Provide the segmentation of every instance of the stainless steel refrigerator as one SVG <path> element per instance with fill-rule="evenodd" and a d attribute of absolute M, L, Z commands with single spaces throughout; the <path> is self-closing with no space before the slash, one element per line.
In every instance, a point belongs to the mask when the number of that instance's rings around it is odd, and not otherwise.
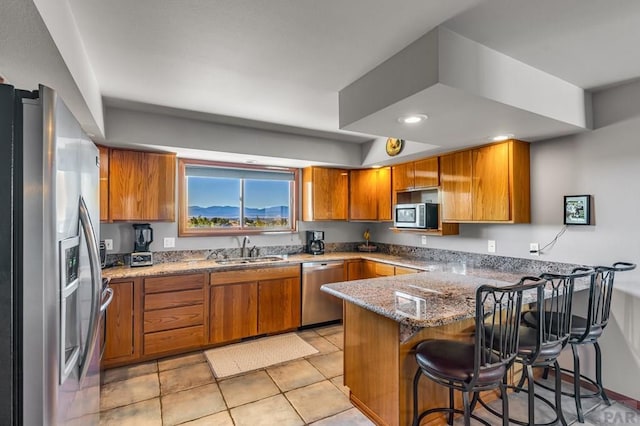
<path fill-rule="evenodd" d="M 42 425 L 97 424 L 99 420 L 100 388 L 100 358 L 104 335 L 104 313 L 112 295 L 111 289 L 102 281 L 99 256 L 99 152 L 62 101 L 52 89 L 42 86 L 36 91 L 21 91 L 9 85 L 0 85 L 0 369 L 0 412 L 7 424 Z"/>

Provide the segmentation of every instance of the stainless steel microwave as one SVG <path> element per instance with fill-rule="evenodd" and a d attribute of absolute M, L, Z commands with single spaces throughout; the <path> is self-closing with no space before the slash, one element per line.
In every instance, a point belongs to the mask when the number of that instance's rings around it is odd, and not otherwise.
<path fill-rule="evenodd" d="M 438 204 L 434 203 L 413 203 L 409 204 L 397 204 L 394 208 L 394 226 L 397 228 L 410 228 L 433 229 L 438 229 Z"/>

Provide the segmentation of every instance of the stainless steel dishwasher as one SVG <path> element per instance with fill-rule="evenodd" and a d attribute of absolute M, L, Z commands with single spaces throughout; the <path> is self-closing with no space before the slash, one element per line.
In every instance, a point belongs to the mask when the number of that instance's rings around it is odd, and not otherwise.
<path fill-rule="evenodd" d="M 302 264 L 302 306 L 301 311 L 302 319 L 301 324 L 304 326 L 342 319 L 343 309 L 341 299 L 324 292 L 320 288 L 323 284 L 344 281 L 344 265 L 343 261 L 319 261 L 317 262 L 306 262 Z"/>

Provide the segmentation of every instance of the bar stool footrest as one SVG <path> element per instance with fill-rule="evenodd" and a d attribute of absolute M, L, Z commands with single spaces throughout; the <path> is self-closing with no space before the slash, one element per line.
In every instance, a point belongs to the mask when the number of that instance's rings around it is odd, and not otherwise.
<path fill-rule="evenodd" d="M 477 401 L 488 411 L 495 416 L 502 418 L 503 416 L 501 412 L 499 412 L 485 403 L 479 395 Z M 544 397 L 540 395 L 534 393 L 534 397 L 540 400 L 552 409 L 555 410 L 555 404 L 550 401 Z M 554 425 L 560 423 L 560 420 L 557 415 L 555 419 L 547 423 L 536 423 L 535 426 L 549 426 Z M 519 420 L 509 417 L 509 422 L 523 426 L 530 426 L 528 421 L 523 421 Z M 528 394 L 528 389 L 520 388 L 514 385 L 507 385 L 506 388 L 519 392 L 521 391 Z"/>
<path fill-rule="evenodd" d="M 595 392 L 585 394 L 581 393 L 581 399 L 585 398 L 589 398 L 600 397 L 602 390 L 602 388 L 598 385 L 596 381 L 584 375 L 580 375 L 580 382 L 584 381 L 589 383 L 596 388 L 600 390 Z M 551 391 L 555 391 L 555 388 L 551 387 L 544 383 L 534 380 L 535 385 Z M 575 393 L 566 391 L 561 391 L 562 395 L 571 397 L 575 399 Z M 573 375 L 573 370 L 568 369 L 564 368 L 560 368 L 560 371 L 568 374 Z M 554 372 L 554 374 L 558 374 L 558 372 Z"/>
<path fill-rule="evenodd" d="M 427 416 L 434 413 L 445 413 L 449 414 L 451 413 L 460 414 L 464 415 L 464 410 L 446 408 L 442 408 L 433 408 L 425 411 L 421 413 L 418 417 L 417 421 L 417 425 L 419 425 L 422 419 Z M 478 416 L 470 412 L 470 417 L 478 421 L 486 426 L 492 426 L 490 423 Z"/>

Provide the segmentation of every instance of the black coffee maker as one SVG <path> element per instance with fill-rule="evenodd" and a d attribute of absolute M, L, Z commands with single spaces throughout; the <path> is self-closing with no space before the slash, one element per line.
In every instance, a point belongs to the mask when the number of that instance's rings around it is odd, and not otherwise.
<path fill-rule="evenodd" d="M 153 264 L 152 254 L 149 250 L 151 242 L 153 242 L 153 231 L 149 223 L 142 224 L 133 224 L 134 232 L 134 249 L 131 255 L 131 259 L 130 266 L 148 266 Z"/>
<path fill-rule="evenodd" d="M 307 239 L 307 252 L 311 254 L 318 255 L 324 254 L 324 231 L 306 231 Z"/>

